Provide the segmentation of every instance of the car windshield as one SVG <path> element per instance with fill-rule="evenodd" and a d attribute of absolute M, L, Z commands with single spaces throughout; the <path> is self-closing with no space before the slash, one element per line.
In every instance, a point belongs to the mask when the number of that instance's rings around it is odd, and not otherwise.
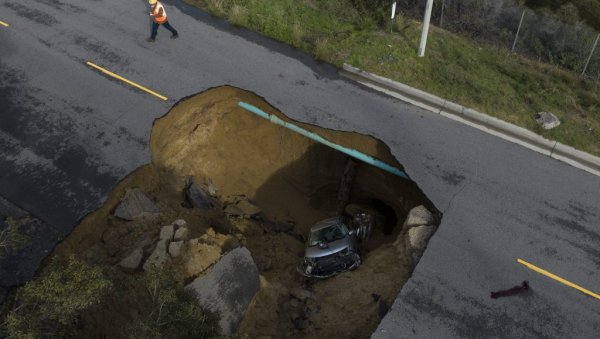
<path fill-rule="evenodd" d="M 309 238 L 308 246 L 315 246 L 322 242 L 324 243 L 328 243 L 345 238 L 348 234 L 347 229 L 344 224 L 340 223 L 335 224 L 318 230 L 311 231 Z"/>

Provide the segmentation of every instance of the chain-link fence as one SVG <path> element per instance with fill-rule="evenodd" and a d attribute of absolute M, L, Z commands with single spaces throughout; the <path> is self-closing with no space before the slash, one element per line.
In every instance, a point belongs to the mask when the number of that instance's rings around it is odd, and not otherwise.
<path fill-rule="evenodd" d="M 592 55 L 591 52 L 600 35 L 597 31 L 581 21 L 576 8 L 571 5 L 567 5 L 552 13 L 544 10 L 533 11 L 513 0 L 434 0 L 431 23 L 445 29 L 467 35 L 477 40 L 508 48 L 532 58 L 563 67 L 579 74 L 585 70 L 585 76 L 600 80 L 600 42 L 596 47 Z M 397 12 L 422 20 L 427 0 L 399 0 L 397 4 Z"/>

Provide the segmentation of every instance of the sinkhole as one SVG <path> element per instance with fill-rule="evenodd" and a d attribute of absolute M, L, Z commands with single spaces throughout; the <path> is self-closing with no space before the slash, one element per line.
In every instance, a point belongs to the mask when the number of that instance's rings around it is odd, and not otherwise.
<path fill-rule="evenodd" d="M 305 338 L 370 337 L 411 274 L 442 216 L 413 180 L 372 165 L 331 147 L 331 143 L 378 160 L 401 172 L 403 168 L 385 144 L 370 136 L 327 129 L 291 120 L 256 94 L 224 85 L 181 100 L 164 116 L 154 122 L 150 142 L 152 162 L 129 175 L 113 189 L 102 208 L 88 215 L 66 240 L 58 245 L 54 255 L 67 256 L 74 253 L 90 261 L 107 263 L 116 267 L 133 252 L 143 253 L 144 263 L 156 252 L 162 227 L 178 219 L 186 220 L 190 238 L 205 252 L 187 252 L 168 261 L 181 283 L 186 284 L 206 274 L 219 257 L 233 248 L 243 246 L 249 250 L 260 274 L 260 287 L 240 320 L 234 324 L 237 332 L 254 337 L 301 337 Z M 370 210 L 375 219 L 371 235 L 362 248 L 360 266 L 325 279 L 310 279 L 298 272 L 298 266 L 304 261 L 308 233 L 316 222 L 356 210 Z M 100 308 L 91 317 L 106 337 L 123 337 L 123 329 L 144 311 L 146 289 L 129 284 L 119 298 L 111 298 L 107 313 Z M 113 214 L 131 188 L 144 192 L 160 211 L 158 215 L 131 221 L 119 219 Z M 184 194 L 191 180 L 211 194 L 215 204 L 213 208 L 202 210 L 187 203 Z M 254 216 L 231 213 L 231 205 L 240 206 L 241 201 L 261 212 Z M 249 104 L 272 116 L 268 120 L 241 107 L 240 102 Z M 326 142 L 318 142 L 298 132 L 298 128 L 321 136 Z M 296 131 L 271 122 L 278 119 L 296 125 Z M 122 274 L 142 274 L 142 267 Z"/>
<path fill-rule="evenodd" d="M 255 94 L 232 87 L 218 87 L 185 99 L 154 124 L 151 140 L 152 163 L 164 183 L 179 191 L 191 177 L 195 182 L 209 182 L 216 188 L 219 200 L 228 201 L 243 196 L 260 208 L 264 232 L 246 235 L 247 245 L 256 261 L 273 263 L 266 269 L 261 269 L 263 286 L 238 329 L 253 336 L 264 335 L 279 336 L 296 331 L 307 337 L 330 336 L 368 336 L 373 331 L 415 266 L 426 244 L 412 244 L 410 227 L 409 214 L 415 208 L 431 213 L 427 227 L 434 229 L 439 223 L 441 214 L 413 181 L 355 158 L 282 125 L 291 123 L 310 134 L 315 133 L 331 143 L 365 154 L 403 172 L 403 167 L 392 155 L 388 146 L 373 137 L 350 132 L 335 131 L 291 120 Z M 302 260 L 306 236 L 315 222 L 334 216 L 352 205 L 366 206 L 376 212 L 378 220 L 365 248 L 361 266 L 355 271 L 343 273 L 326 280 L 308 281 L 294 270 Z M 313 296 L 306 300 L 296 300 L 284 292 L 293 288 L 308 289 Z M 240 106 L 240 102 L 248 103 L 271 117 L 269 121 Z"/>

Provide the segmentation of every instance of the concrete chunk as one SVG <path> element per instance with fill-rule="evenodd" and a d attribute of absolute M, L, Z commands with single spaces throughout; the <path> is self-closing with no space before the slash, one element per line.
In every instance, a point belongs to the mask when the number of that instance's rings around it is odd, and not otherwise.
<path fill-rule="evenodd" d="M 118 265 L 124 268 L 129 269 L 135 270 L 135 269 L 139 268 L 140 265 L 143 258 L 143 249 L 139 248 L 138 248 L 128 255 L 127 257 L 120 261 Z"/>
<path fill-rule="evenodd" d="M 169 260 L 169 256 L 167 252 L 167 248 L 169 241 L 165 239 L 159 240 L 155 249 L 151 255 L 148 258 L 144 264 L 143 268 L 146 272 L 155 268 L 162 268 L 167 261 Z"/>
<path fill-rule="evenodd" d="M 184 242 L 182 241 L 177 241 L 169 243 L 168 250 L 169 255 L 173 258 L 178 257 L 181 255 L 182 248 L 184 244 Z"/>
<path fill-rule="evenodd" d="M 187 225 L 187 222 L 185 220 L 181 219 L 176 219 L 178 220 L 175 220 L 172 224 L 178 228 L 183 227 Z"/>
<path fill-rule="evenodd" d="M 126 220 L 134 220 L 146 216 L 156 215 L 160 213 L 159 209 L 154 204 L 139 188 L 135 188 L 126 190 L 125 195 L 116 209 L 114 215 L 119 218 Z"/>
<path fill-rule="evenodd" d="M 414 208 L 410 210 L 404 225 L 410 227 L 416 226 L 427 225 L 432 225 L 435 221 L 432 213 L 427 210 L 427 208 L 421 205 Z"/>
<path fill-rule="evenodd" d="M 408 231 L 408 237 L 406 241 L 408 242 L 408 246 L 412 251 L 412 259 L 417 263 L 423 254 L 426 247 L 427 247 L 428 241 L 435 231 L 435 226 L 423 226 L 425 225 L 411 228 Z"/>
<path fill-rule="evenodd" d="M 417 226 L 409 229 L 408 234 L 410 246 L 414 249 L 423 249 L 426 247 L 427 241 L 431 236 L 435 230 L 435 226 Z"/>
<path fill-rule="evenodd" d="M 187 240 L 189 239 L 189 229 L 186 227 L 182 227 L 178 229 L 177 230 L 174 235 L 174 241 L 178 241 Z"/>
<path fill-rule="evenodd" d="M 248 249 L 244 247 L 234 249 L 222 257 L 220 261 L 214 266 L 210 273 L 196 279 L 190 284 L 186 288 L 192 291 L 201 305 L 213 311 L 218 311 L 221 315 L 220 325 L 223 334 L 228 335 L 235 333 L 251 301 L 260 288 L 260 281 L 257 268 Z"/>
<path fill-rule="evenodd" d="M 171 241 L 173 238 L 175 232 L 174 227 L 173 225 L 166 225 L 168 226 L 163 226 L 161 229 L 159 238 L 162 240 L 166 240 Z"/>

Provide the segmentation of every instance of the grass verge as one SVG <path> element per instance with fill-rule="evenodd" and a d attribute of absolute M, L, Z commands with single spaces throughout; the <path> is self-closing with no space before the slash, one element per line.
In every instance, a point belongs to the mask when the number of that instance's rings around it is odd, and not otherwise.
<path fill-rule="evenodd" d="M 539 63 L 511 53 L 508 49 L 482 44 L 465 37 L 432 27 L 425 57 L 420 58 L 416 56 L 420 34 L 420 23 L 402 15 L 398 16 L 393 29 L 378 27 L 372 18 L 354 9 L 348 0 L 275 0 L 271 1 L 251 0 L 184 0 L 189 3 L 218 16 L 227 18 L 234 24 L 242 26 L 312 53 L 316 58 L 338 66 L 347 63 L 365 70 L 406 84 L 526 128 L 543 136 L 596 155 L 600 155 L 600 85 L 596 82 L 579 78 L 574 74 L 550 65 Z M 562 121 L 559 127 L 549 131 L 544 130 L 535 123 L 534 114 L 543 111 L 553 112 Z"/>

